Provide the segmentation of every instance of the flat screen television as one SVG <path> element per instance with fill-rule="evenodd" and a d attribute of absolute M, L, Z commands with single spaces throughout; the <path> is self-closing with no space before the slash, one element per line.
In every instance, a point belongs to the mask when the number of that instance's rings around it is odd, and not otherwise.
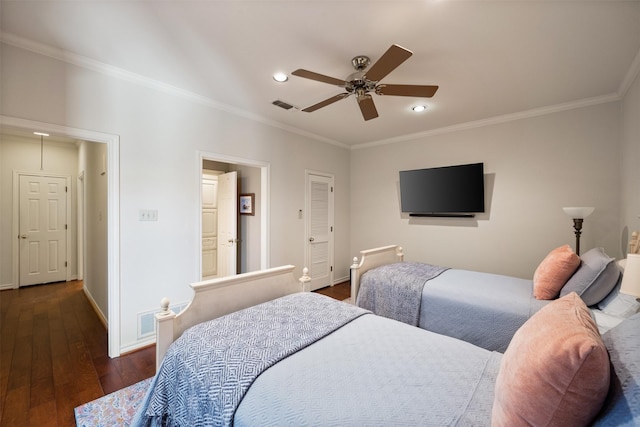
<path fill-rule="evenodd" d="M 409 213 L 413 216 L 472 216 L 477 213 L 485 212 L 484 199 L 484 180 L 483 163 L 468 164 L 433 168 L 413 170 L 400 171 L 400 185 L 401 207 L 402 212 Z"/>

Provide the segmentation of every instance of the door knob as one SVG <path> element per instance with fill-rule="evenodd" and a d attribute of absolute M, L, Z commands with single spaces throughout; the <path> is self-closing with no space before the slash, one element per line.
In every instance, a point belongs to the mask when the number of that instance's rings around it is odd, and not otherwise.
<path fill-rule="evenodd" d="M 21 239 L 27 239 L 28 236 L 25 234 L 23 234 L 19 236 Z"/>
<path fill-rule="evenodd" d="M 310 237 L 309 240 L 309 242 L 313 242 L 315 240 L 314 237 Z"/>

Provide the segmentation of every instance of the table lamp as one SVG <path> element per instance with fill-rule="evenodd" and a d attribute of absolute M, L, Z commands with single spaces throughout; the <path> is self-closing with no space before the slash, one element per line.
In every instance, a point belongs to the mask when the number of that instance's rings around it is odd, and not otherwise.
<path fill-rule="evenodd" d="M 620 292 L 626 294 L 634 296 L 638 300 L 640 300 L 640 254 L 635 254 L 629 253 L 626 260 Z"/>

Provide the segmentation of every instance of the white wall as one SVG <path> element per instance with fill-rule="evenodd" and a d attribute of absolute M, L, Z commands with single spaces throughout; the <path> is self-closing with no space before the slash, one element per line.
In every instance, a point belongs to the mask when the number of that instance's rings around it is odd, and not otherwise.
<path fill-rule="evenodd" d="M 602 246 L 612 256 L 619 256 L 620 180 L 620 135 L 619 102 L 600 105 L 428 137 L 407 142 L 355 150 L 351 155 L 352 186 L 351 249 L 354 257 L 363 249 L 390 244 L 401 244 L 405 249 L 406 259 L 422 261 L 440 265 L 506 274 L 531 279 L 536 266 L 551 249 L 566 243 L 574 246 L 575 240 L 571 221 L 562 210 L 562 206 L 593 206 L 597 209 L 584 223 L 581 245 L 582 252 L 596 246 Z M 487 212 L 472 219 L 411 219 L 400 213 L 397 171 L 484 161 L 487 196 Z"/>
<path fill-rule="evenodd" d="M 79 172 L 83 172 L 84 180 L 84 251 L 86 256 L 84 260 L 84 287 L 95 303 L 103 318 L 108 319 L 108 251 L 107 238 L 108 228 L 107 215 L 108 211 L 107 200 L 107 174 L 103 172 L 106 166 L 107 144 L 99 143 L 81 142 L 79 153 L 80 160 Z"/>
<path fill-rule="evenodd" d="M 76 146 L 68 143 L 52 142 L 45 137 L 43 163 L 43 171 L 40 170 L 40 137 L 20 136 L 2 133 L 0 137 L 0 288 L 12 288 L 18 285 L 14 280 L 14 262 L 18 262 L 13 256 L 14 235 L 12 230 L 13 212 L 13 175 L 13 171 L 71 176 L 71 186 L 68 190 L 68 194 L 71 199 L 71 206 L 69 230 L 71 246 L 67 248 L 68 254 L 67 258 L 69 275 L 73 278 L 77 277 L 76 226 L 76 216 L 77 210 L 76 197 L 78 150 Z"/>
<path fill-rule="evenodd" d="M 622 192 L 621 203 L 621 227 L 622 231 L 621 250 L 624 254 L 628 249 L 628 241 L 630 233 L 635 230 L 640 231 L 640 73 L 629 89 L 622 103 L 621 160 L 621 188 Z"/>
<path fill-rule="evenodd" d="M 349 152 L 343 148 L 319 142 L 215 109 L 207 105 L 142 86 L 6 45 L 2 45 L 2 88 L 1 113 L 6 116 L 45 122 L 118 135 L 120 142 L 120 297 L 121 351 L 130 350 L 142 343 L 137 338 L 137 313 L 157 308 L 160 300 L 165 295 L 175 302 L 187 301 L 192 296 L 188 284 L 199 278 L 198 225 L 200 210 L 198 203 L 200 160 L 197 153 L 203 152 L 270 163 L 270 201 L 269 248 L 271 265 L 293 264 L 297 266 L 296 274 L 301 274 L 304 250 L 304 223 L 298 217 L 298 210 L 304 208 L 304 170 L 310 169 L 328 172 L 336 175 L 336 277 L 348 277 L 349 257 L 349 235 L 347 231 L 349 214 Z M 139 222 L 139 209 L 158 209 L 158 222 Z"/>
<path fill-rule="evenodd" d="M 238 171 L 239 181 L 239 191 L 242 193 L 251 193 L 255 194 L 254 209 L 256 215 L 240 215 L 239 220 L 239 230 L 238 237 L 241 241 L 237 244 L 240 248 L 238 273 L 260 270 L 260 242 L 261 226 L 260 222 L 261 216 L 266 214 L 260 211 L 260 206 L 262 197 L 261 190 L 261 171 L 259 168 L 244 166 L 237 166 L 235 165 L 231 168 Z"/>

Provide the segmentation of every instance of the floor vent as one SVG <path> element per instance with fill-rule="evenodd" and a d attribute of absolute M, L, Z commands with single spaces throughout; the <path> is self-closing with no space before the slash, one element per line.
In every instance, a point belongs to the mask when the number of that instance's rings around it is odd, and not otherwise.
<path fill-rule="evenodd" d="M 139 313 L 138 314 L 138 329 L 137 338 L 140 340 L 155 335 L 156 331 L 155 326 L 155 314 L 159 313 L 160 309 L 155 310 Z M 188 302 L 184 302 L 177 304 L 171 305 L 170 308 L 174 313 L 178 314 L 187 306 Z"/>

